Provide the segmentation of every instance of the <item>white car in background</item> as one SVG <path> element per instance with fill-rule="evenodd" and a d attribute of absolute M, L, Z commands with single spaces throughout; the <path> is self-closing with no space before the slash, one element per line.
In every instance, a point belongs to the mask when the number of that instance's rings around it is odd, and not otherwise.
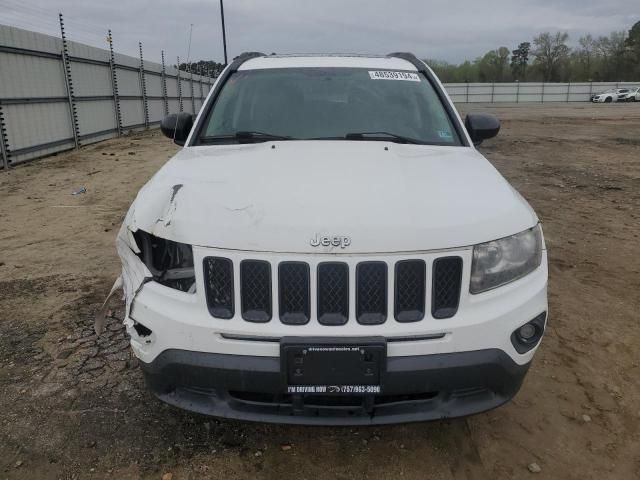
<path fill-rule="evenodd" d="M 591 101 L 595 103 L 608 103 L 620 101 L 622 97 L 626 96 L 630 92 L 630 88 L 621 88 L 617 89 L 610 89 L 600 93 L 592 95 Z"/>
<path fill-rule="evenodd" d="M 628 93 L 621 95 L 618 96 L 618 101 L 633 102 L 640 101 L 640 87 L 635 87 L 630 89 L 629 89 Z"/>

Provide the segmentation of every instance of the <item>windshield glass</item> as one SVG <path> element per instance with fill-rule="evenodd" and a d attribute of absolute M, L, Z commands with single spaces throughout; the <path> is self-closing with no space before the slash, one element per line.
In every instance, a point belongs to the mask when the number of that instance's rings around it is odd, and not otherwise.
<path fill-rule="evenodd" d="M 325 139 L 380 140 L 443 145 L 461 145 L 460 140 L 434 88 L 424 75 L 415 71 L 378 71 L 359 68 L 283 68 L 240 71 L 233 73 L 226 82 L 205 122 L 198 143 L 203 144 L 234 142 L 251 138 L 256 140 L 275 139 Z"/>

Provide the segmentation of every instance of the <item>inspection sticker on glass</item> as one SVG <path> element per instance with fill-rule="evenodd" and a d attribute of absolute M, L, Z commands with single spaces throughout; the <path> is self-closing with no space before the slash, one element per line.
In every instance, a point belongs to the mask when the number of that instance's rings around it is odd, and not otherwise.
<path fill-rule="evenodd" d="M 397 71 L 369 71 L 370 78 L 373 79 L 396 80 L 412 81 L 416 82 L 420 82 L 420 78 L 417 73 Z"/>

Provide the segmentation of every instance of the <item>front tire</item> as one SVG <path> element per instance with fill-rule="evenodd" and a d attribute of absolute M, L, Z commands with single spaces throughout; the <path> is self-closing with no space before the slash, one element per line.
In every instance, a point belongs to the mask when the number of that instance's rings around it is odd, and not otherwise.
<path fill-rule="evenodd" d="M 612 101 L 612 97 L 605 97 L 607 98 L 603 101 L 606 103 L 611 103 Z"/>

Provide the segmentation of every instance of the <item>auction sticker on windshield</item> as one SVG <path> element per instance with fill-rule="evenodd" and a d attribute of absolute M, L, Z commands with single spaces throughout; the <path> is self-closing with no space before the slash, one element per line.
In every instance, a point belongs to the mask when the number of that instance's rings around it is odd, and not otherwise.
<path fill-rule="evenodd" d="M 417 73 L 397 71 L 369 71 L 370 78 L 373 79 L 398 80 L 420 82 L 420 78 Z"/>

